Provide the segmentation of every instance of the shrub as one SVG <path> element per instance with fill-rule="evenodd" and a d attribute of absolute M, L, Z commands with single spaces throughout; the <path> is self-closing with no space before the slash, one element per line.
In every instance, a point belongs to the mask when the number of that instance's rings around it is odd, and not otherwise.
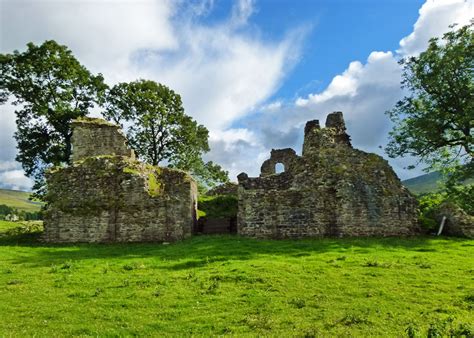
<path fill-rule="evenodd" d="M 418 220 L 419 223 L 423 228 L 431 230 L 435 230 L 437 228 L 438 224 L 435 219 L 425 215 L 422 213 L 420 213 Z"/>
<path fill-rule="evenodd" d="M 467 214 L 474 215 L 474 203 L 471 202 L 474 200 L 474 184 L 467 184 L 465 185 L 450 186 L 445 192 L 430 193 L 421 195 L 418 199 L 420 211 L 419 220 L 420 225 L 425 229 L 434 230 L 438 227 L 439 223 L 434 218 L 437 210 L 442 203 L 448 201 L 453 203 L 463 209 Z"/>
<path fill-rule="evenodd" d="M 19 226 L 11 229 L 7 231 L 7 236 L 18 236 L 34 234 L 38 234 L 42 232 L 43 231 L 43 227 L 42 222 L 35 221 L 30 221 L 26 222 L 21 222 Z"/>
<path fill-rule="evenodd" d="M 237 207 L 238 201 L 236 196 L 228 195 L 219 195 L 215 196 L 200 196 L 198 200 L 199 217 L 205 216 L 211 218 L 229 218 L 237 216 Z"/>
<path fill-rule="evenodd" d="M 4 219 L 5 216 L 10 214 L 14 214 L 18 211 L 17 210 L 13 208 L 3 204 L 0 204 L 0 215 L 1 219 Z"/>
<path fill-rule="evenodd" d="M 42 212 L 40 211 L 36 212 L 25 212 L 20 214 L 20 218 L 22 218 L 26 221 L 33 221 L 42 220 L 43 218 Z"/>
<path fill-rule="evenodd" d="M 420 196 L 418 200 L 419 202 L 420 213 L 419 218 L 419 222 L 422 227 L 430 230 L 434 230 L 438 227 L 438 222 L 434 218 L 435 213 L 440 204 L 446 200 L 446 193 L 430 193 L 426 194 Z"/>
<path fill-rule="evenodd" d="M 474 184 L 469 184 L 465 185 L 458 185 L 452 186 L 447 188 L 448 197 L 447 199 L 451 201 L 457 205 L 462 209 L 469 215 L 474 215 Z"/>
<path fill-rule="evenodd" d="M 19 220 L 30 221 L 42 220 L 42 212 L 40 211 L 30 212 L 22 211 L 4 204 L 0 204 L 0 217 L 1 221 L 6 219 L 8 215 L 13 215 L 17 216 Z"/>

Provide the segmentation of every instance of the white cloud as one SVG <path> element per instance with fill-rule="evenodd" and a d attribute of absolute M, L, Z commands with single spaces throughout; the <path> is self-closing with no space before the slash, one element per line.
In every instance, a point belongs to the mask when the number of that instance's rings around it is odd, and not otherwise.
<path fill-rule="evenodd" d="M 344 111 L 350 135 L 353 135 L 353 143 L 357 146 L 373 151 L 379 145 L 383 143 L 387 132 L 387 118 L 383 112 L 392 107 L 401 95 L 400 84 L 400 67 L 391 52 L 372 52 L 364 64 L 358 61 L 351 62 L 348 68 L 341 75 L 337 75 L 323 92 L 310 95 L 306 98 L 298 98 L 295 102 L 296 108 L 294 114 L 285 114 L 291 121 L 290 125 L 301 124 L 310 119 L 319 118 L 324 122 L 326 114 L 333 111 Z"/>
<path fill-rule="evenodd" d="M 83 63 L 95 72 L 101 72 L 107 75 L 111 81 L 133 78 L 133 66 L 130 62 L 130 55 L 138 50 L 144 49 L 165 50 L 177 48 L 179 43 L 175 38 L 171 21 L 174 9 L 170 1 L 136 0 L 113 0 L 81 1 L 71 0 L 65 1 L 1 0 L 1 52 L 10 52 L 14 49 L 23 50 L 27 42 L 41 43 L 45 40 L 53 39 L 68 46 L 79 59 Z"/>
<path fill-rule="evenodd" d="M 449 26 L 453 24 L 464 25 L 468 23 L 474 16 L 474 2 L 471 0 L 427 0 L 419 10 L 419 17 L 415 25 L 412 33 L 400 41 L 400 48 L 398 52 L 402 55 L 414 55 L 418 54 L 427 48 L 428 44 L 428 40 L 432 37 L 440 37 L 445 32 L 449 30 Z"/>
<path fill-rule="evenodd" d="M 251 131 L 247 129 L 243 128 L 236 128 L 234 129 L 230 129 L 223 131 L 218 130 L 216 131 L 211 131 L 209 137 L 209 141 L 217 141 L 221 139 L 224 139 L 230 143 L 241 141 L 244 141 L 252 145 L 258 145 L 258 140 L 255 134 Z"/>
<path fill-rule="evenodd" d="M 233 121 L 246 115 L 273 94 L 298 58 L 299 48 L 306 31 L 304 27 L 298 27 L 279 40 L 267 41 L 262 39 L 257 28 L 247 22 L 255 9 L 253 0 L 240 0 L 236 1 L 227 19 L 211 25 L 204 24 L 198 19 L 212 11 L 213 1 L 186 2 L 149 0 L 93 1 L 70 0 L 66 1 L 1 0 L 1 52 L 10 52 L 14 49 L 22 50 L 29 41 L 40 43 L 47 39 L 53 39 L 70 47 L 76 57 L 92 71 L 103 73 L 109 83 L 147 78 L 166 84 L 181 94 L 186 111 L 222 139 L 213 138 L 211 142 L 221 142 L 224 149 L 232 144 L 241 145 L 249 140 L 232 139 L 231 132 L 223 132 Z M 11 110 L 8 114 L 8 126 L 2 128 L 5 135 L 12 135 L 14 128 Z M 5 147 L 13 149 L 10 137 Z M 5 160 L 13 158 L 10 150 Z M 212 148 L 210 158 L 217 152 Z"/>
<path fill-rule="evenodd" d="M 13 137 L 14 133 L 16 129 L 15 122 L 14 106 L 8 103 L 4 105 L 0 105 L 0 117 L 1 121 L 0 126 L 0 162 L 5 161 L 11 161 L 14 159 L 16 152 L 16 143 Z"/>
<path fill-rule="evenodd" d="M 184 4 L 178 2 L 149 0 L 93 1 L 58 1 L 2 0 L 2 52 L 23 49 L 28 41 L 39 43 L 47 39 L 54 39 L 70 47 L 77 58 L 93 71 L 103 73 L 109 83 L 147 78 L 166 84 L 181 94 L 187 112 L 210 128 L 223 128 L 236 118 L 243 116 L 275 91 L 297 57 L 301 40 L 304 36 L 304 29 L 297 28 L 279 41 L 269 42 L 258 39 L 258 30 L 245 31 L 245 26 L 254 9 L 254 3 L 250 0 L 237 0 L 227 21 L 210 26 L 200 23 L 196 18 L 210 10 L 212 2 L 202 1 L 183 8 Z"/>
<path fill-rule="evenodd" d="M 19 163 L 15 161 L 1 161 L 0 159 L 0 172 L 5 171 L 6 171 L 19 168 Z"/>
<path fill-rule="evenodd" d="M 358 61 L 350 62 L 349 68 L 341 75 L 335 76 L 329 85 L 328 88 L 321 93 L 317 94 L 310 94 L 307 99 L 299 98 L 295 102 L 297 106 L 304 106 L 311 102 L 316 103 L 325 101 L 335 96 L 345 96 L 343 95 L 353 96 L 355 93 L 357 84 L 356 80 L 360 75 L 363 68 L 362 64 Z"/>
<path fill-rule="evenodd" d="M 182 96 L 186 110 L 199 121 L 211 129 L 223 129 L 236 119 L 246 115 L 251 110 L 270 96 L 277 89 L 292 61 L 290 52 L 295 50 L 297 45 L 294 38 L 289 36 L 279 43 L 267 43 L 238 34 L 226 25 L 216 28 L 211 28 L 203 26 L 191 26 L 183 30 L 183 44 L 179 53 L 171 53 L 168 57 L 156 56 L 151 55 L 145 62 L 148 74 L 154 74 L 153 77 L 177 90 Z"/>
<path fill-rule="evenodd" d="M 343 73 L 335 76 L 327 88 L 320 92 L 297 98 L 293 104 L 287 105 L 282 105 L 280 111 L 274 111 L 273 124 L 267 116 L 266 121 L 259 123 L 264 126 L 274 125 L 286 127 L 275 135 L 262 130 L 263 142 L 276 142 L 281 139 L 281 135 L 292 135 L 296 126 L 302 131 L 302 126 L 306 120 L 318 118 L 323 122 L 327 114 L 333 111 L 344 111 L 346 123 L 354 145 L 364 150 L 377 153 L 387 157 L 379 147 L 387 142 L 387 136 L 391 125 L 384 112 L 392 107 L 403 95 L 400 85 L 401 75 L 401 69 L 397 62 L 400 57 L 415 55 L 426 49 L 430 37 L 440 36 L 449 29 L 449 24 L 456 23 L 462 25 L 467 24 L 474 14 L 472 0 L 448 0 L 444 1 L 434 0 L 427 0 L 420 10 L 420 15 L 411 34 L 400 41 L 400 48 L 395 55 L 391 52 L 375 51 L 370 54 L 366 62 L 353 61 Z M 416 172 L 404 170 L 404 167 L 415 162 L 413 158 L 389 160 L 403 179 L 420 173 L 421 168 Z M 299 150 L 301 138 L 288 137 L 288 141 L 297 141 L 299 144 L 286 144 Z M 269 140 L 265 140 L 265 136 L 270 136 Z"/>
<path fill-rule="evenodd" d="M 278 101 L 271 102 L 262 106 L 259 110 L 260 110 L 263 112 L 274 112 L 280 110 L 282 107 L 283 102 L 280 100 L 276 100 Z"/>
<path fill-rule="evenodd" d="M 28 40 L 40 43 L 46 39 L 54 39 L 69 46 L 78 59 L 94 72 L 102 72 L 109 82 L 128 81 L 138 78 L 148 78 L 166 84 L 181 94 L 187 112 L 209 128 L 211 151 L 206 158 L 221 164 L 231 172 L 231 179 L 242 170 L 257 176 L 261 162 L 268 156 L 270 148 L 291 146 L 300 151 L 304 122 L 316 118 L 323 120 L 330 111 L 343 110 L 354 145 L 369 151 L 380 151 L 377 146 L 384 143 L 390 126 L 384 111 L 392 107 L 402 94 L 399 88 L 400 69 L 396 61 L 401 56 L 416 54 L 426 48 L 429 37 L 440 36 L 453 21 L 464 25 L 473 15 L 473 0 L 429 0 L 422 6 L 412 34 L 402 39 L 397 53 L 378 51 L 372 52 L 365 62 L 353 61 L 342 74 L 336 75 L 326 89 L 286 104 L 278 98 L 269 103 L 265 102 L 278 88 L 298 58 L 307 28 L 297 27 L 279 40 L 265 41 L 256 27 L 248 22 L 255 11 L 255 2 L 250 0 L 237 0 L 226 20 L 208 26 L 199 19 L 212 11 L 213 0 L 205 0 L 191 3 L 185 2 L 142 0 L 61 1 L 1 0 L 1 52 L 10 52 L 14 49 L 23 49 Z M 2 147 L 0 161 L 11 161 L 15 155 L 14 142 L 11 136 L 15 128 L 12 108 L 1 107 L 0 139 Z M 227 129 L 237 119 L 246 126 L 236 129 Z M 391 161 L 395 168 L 402 167 L 405 161 Z M 255 114 L 258 109 L 263 114 Z"/>
<path fill-rule="evenodd" d="M 18 170 L 13 170 L 2 172 L 0 174 L 0 181 L 3 187 L 8 189 L 17 190 L 27 190 L 31 189 L 32 182 L 29 178 L 25 177 L 23 170 L 16 169 Z"/>
<path fill-rule="evenodd" d="M 237 175 L 242 172 L 248 172 L 258 176 L 259 165 L 267 157 L 267 151 L 260 143 L 260 138 L 253 132 L 244 128 L 237 128 L 224 131 L 215 131 L 210 133 L 209 141 L 212 152 L 206 155 L 206 160 L 211 160 L 216 162 L 228 170 L 231 180 L 235 180 Z"/>
<path fill-rule="evenodd" d="M 254 5 L 255 5 L 253 0 L 238 0 L 234 5 L 232 12 L 231 23 L 236 26 L 239 26 L 247 23 L 248 19 L 250 18 L 254 11 Z"/>
<path fill-rule="evenodd" d="M 199 0 L 194 2 L 192 1 L 188 1 L 184 3 L 187 4 L 183 7 L 179 8 L 179 11 L 182 11 L 184 16 L 187 17 L 204 17 L 208 15 L 212 10 L 214 6 L 215 0 Z"/>

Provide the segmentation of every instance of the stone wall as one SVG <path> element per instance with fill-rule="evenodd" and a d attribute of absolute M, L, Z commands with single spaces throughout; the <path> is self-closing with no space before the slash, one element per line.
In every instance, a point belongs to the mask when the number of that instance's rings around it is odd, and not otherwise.
<path fill-rule="evenodd" d="M 402 184 L 387 162 L 380 156 L 353 149 L 346 131 L 342 113 L 336 112 L 328 116 L 325 128 L 320 128 L 319 121 L 310 121 L 306 124 L 302 156 L 298 156 L 293 149 L 272 150 L 270 158 L 262 164 L 260 177 L 250 178 L 244 172 L 238 176 L 239 187 L 238 234 L 263 238 L 295 238 L 321 236 L 390 236 L 409 235 L 415 232 L 417 221 L 417 205 L 415 199 Z M 282 163 L 286 169 L 283 173 L 275 174 L 276 163 Z"/>
<path fill-rule="evenodd" d="M 105 155 L 116 155 L 129 157 L 133 159 L 135 158 L 134 152 L 127 145 L 127 140 L 126 138 L 118 126 L 101 119 L 87 118 L 81 118 L 72 122 L 71 126 L 74 130 L 72 138 L 72 144 L 73 148 L 72 159 L 74 161 L 78 161 L 87 157 Z"/>
<path fill-rule="evenodd" d="M 43 239 L 48 242 L 127 242 L 172 241 L 179 240 L 190 236 L 196 220 L 197 189 L 195 183 L 187 173 L 181 171 L 151 166 L 135 160 L 132 151 L 126 147 L 126 140 L 118 128 L 101 121 L 92 120 L 86 121 L 73 122 L 73 165 L 63 168 L 56 168 L 47 173 L 48 192 L 46 198 L 48 206 L 44 216 L 44 224 L 45 230 Z"/>
<path fill-rule="evenodd" d="M 447 235 L 465 237 L 470 238 L 474 238 L 474 216 L 468 214 L 458 206 L 452 203 L 448 202 L 443 202 L 439 207 L 436 213 L 435 217 L 439 225 L 441 222 L 443 217 L 446 217 L 446 219 L 443 232 L 442 233 Z"/>
<path fill-rule="evenodd" d="M 237 196 L 238 186 L 236 183 L 231 182 L 227 182 L 217 186 L 213 188 L 206 192 L 207 197 L 208 196 L 227 195 L 232 195 Z"/>

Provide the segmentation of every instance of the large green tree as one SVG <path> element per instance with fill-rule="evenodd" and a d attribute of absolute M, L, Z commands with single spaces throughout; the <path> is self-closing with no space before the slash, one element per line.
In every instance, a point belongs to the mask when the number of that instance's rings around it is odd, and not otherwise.
<path fill-rule="evenodd" d="M 422 162 L 428 165 L 428 169 L 441 169 L 450 173 L 450 183 L 472 177 L 474 169 L 474 21 L 469 24 L 459 28 L 452 26 L 450 31 L 443 35 L 442 39 L 436 38 L 430 39 L 428 47 L 421 55 L 404 58 L 400 62 L 403 67 L 402 86 L 408 93 L 393 109 L 387 112 L 394 124 L 394 128 L 390 133 L 390 141 L 386 150 L 390 157 L 410 155 L 417 157 Z"/>
<path fill-rule="evenodd" d="M 209 186 L 228 181 L 228 175 L 220 166 L 211 162 L 203 162 L 202 155 L 209 151 L 208 138 L 208 131 L 204 126 L 199 124 L 189 116 L 185 114 L 180 95 L 164 85 L 148 80 L 139 80 L 128 83 L 120 83 L 111 88 L 106 95 L 106 108 L 103 114 L 105 118 L 126 127 L 129 143 L 141 159 L 153 165 L 162 164 L 191 172 L 202 184 Z"/>
<path fill-rule="evenodd" d="M 69 163 L 71 152 L 71 140 L 72 132 L 70 126 L 70 120 L 85 116 L 94 105 L 100 103 L 106 88 L 102 75 L 93 75 L 82 65 L 76 59 L 68 48 L 51 40 L 45 42 L 39 46 L 32 43 L 27 44 L 27 50 L 23 52 L 15 51 L 11 54 L 0 54 L 0 103 L 4 103 L 11 99 L 12 104 L 17 106 L 16 115 L 17 130 L 14 137 L 17 141 L 18 154 L 16 160 L 20 162 L 27 175 L 35 180 L 34 189 L 37 196 L 41 196 L 44 186 L 44 170 L 51 166 Z"/>

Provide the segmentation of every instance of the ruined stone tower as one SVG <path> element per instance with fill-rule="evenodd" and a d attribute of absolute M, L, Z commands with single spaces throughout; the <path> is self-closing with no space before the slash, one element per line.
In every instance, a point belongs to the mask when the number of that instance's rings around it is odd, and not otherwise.
<path fill-rule="evenodd" d="M 353 149 L 345 125 L 342 113 L 336 112 L 328 115 L 325 128 L 321 128 L 318 120 L 308 121 L 305 128 L 302 156 L 298 156 L 291 148 L 272 150 L 269 159 L 262 164 L 260 178 L 250 178 L 244 172 L 238 176 L 239 186 L 238 232 L 242 235 L 264 238 L 296 238 L 318 236 L 389 236 L 408 235 L 414 232 L 417 221 L 416 200 L 402 184 L 386 160 L 377 155 Z M 278 174 L 274 173 L 277 162 L 283 164 L 285 171 Z"/>
<path fill-rule="evenodd" d="M 48 191 L 46 198 L 48 205 L 44 218 L 44 241 L 51 242 L 122 242 L 167 241 L 179 240 L 190 236 L 196 219 L 197 190 L 195 182 L 187 173 L 177 170 L 155 167 L 137 161 L 132 150 L 128 148 L 125 137 L 117 126 L 100 119 L 86 118 L 72 122 L 73 134 L 72 142 L 73 148 L 73 164 L 67 167 L 53 169 L 46 174 Z"/>

